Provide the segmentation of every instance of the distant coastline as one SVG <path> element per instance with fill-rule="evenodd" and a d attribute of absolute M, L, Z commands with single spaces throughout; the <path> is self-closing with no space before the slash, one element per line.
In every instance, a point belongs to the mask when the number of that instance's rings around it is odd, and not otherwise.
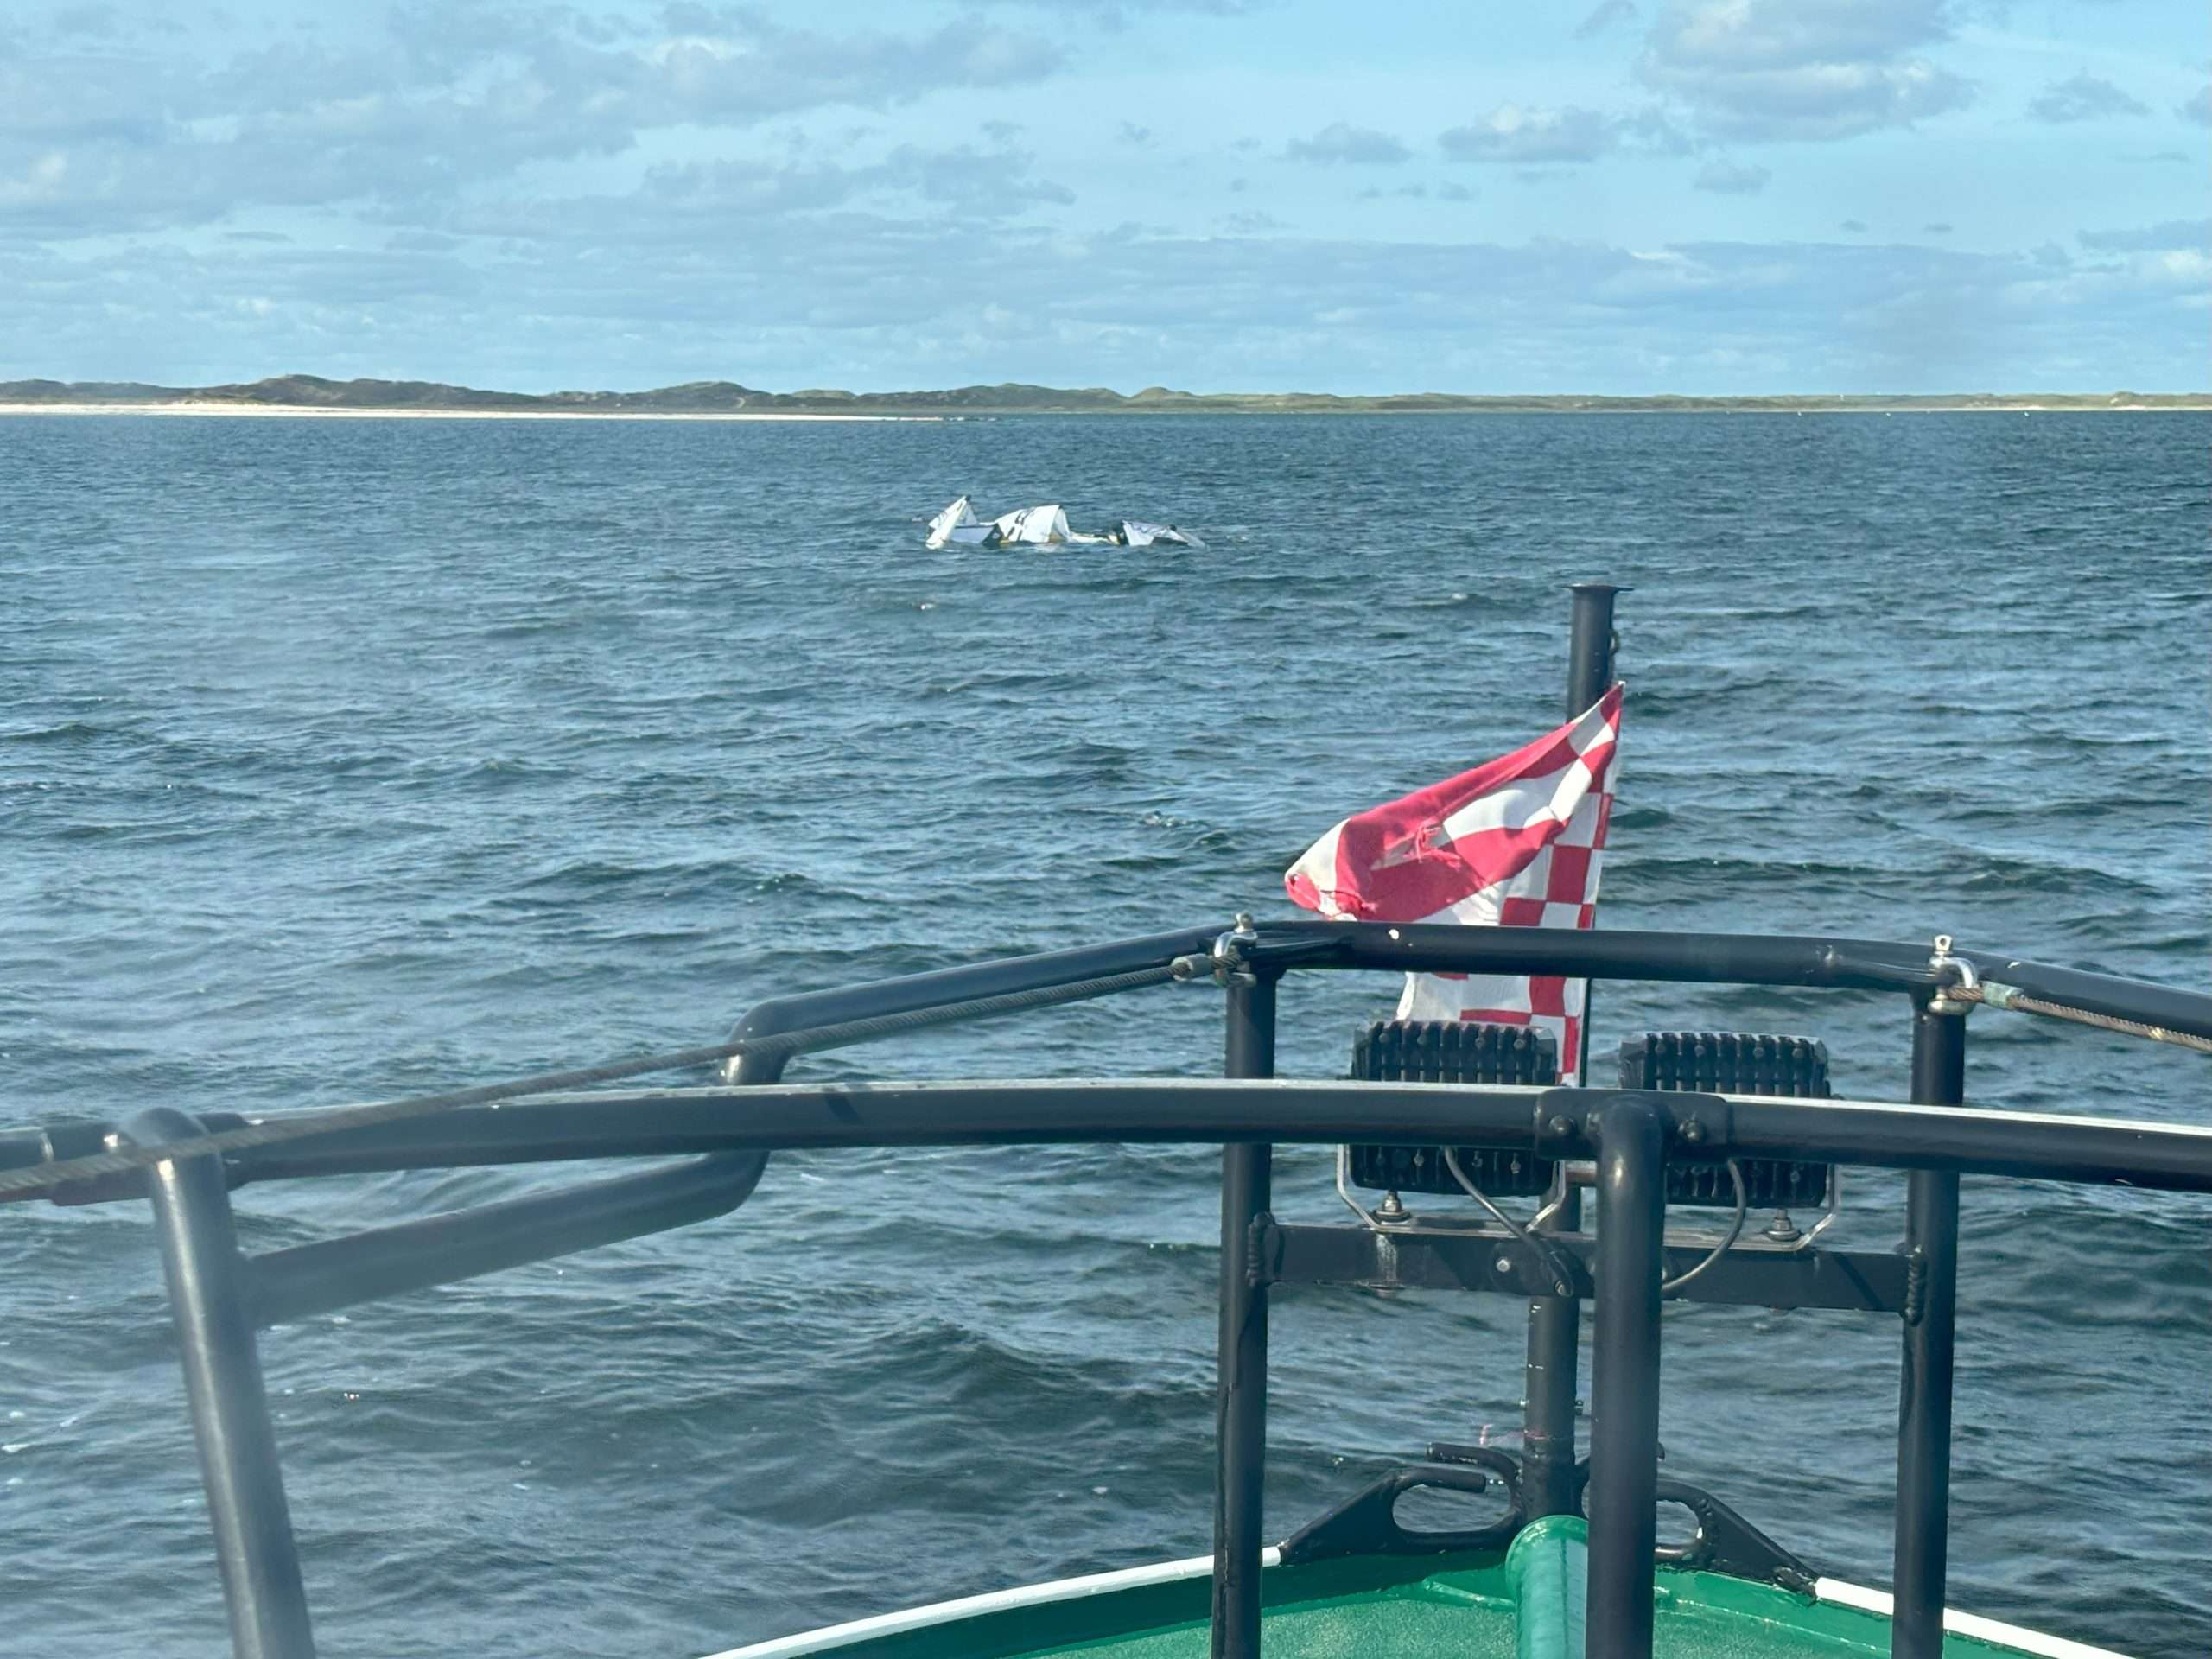
<path fill-rule="evenodd" d="M 1129 396 L 1103 388 L 1065 389 L 1014 384 L 916 391 L 861 393 L 818 389 L 773 393 L 729 382 L 699 382 L 641 391 L 502 392 L 438 383 L 366 379 L 340 381 L 292 374 L 246 384 L 184 388 L 124 382 L 0 381 L 0 415 L 308 416 L 764 420 L 885 420 L 1033 415 L 1580 413 L 1659 412 L 1832 413 L 2212 410 L 2212 393 L 2133 392 L 1801 395 L 1752 397 L 1402 394 L 1351 397 L 1310 393 L 1189 393 L 1155 386 Z"/>
<path fill-rule="evenodd" d="M 163 402 L 115 400 L 90 402 L 0 399 L 0 416 L 138 416 L 172 418 L 208 417 L 459 420 L 498 420 L 834 423 L 940 422 L 945 415 L 790 411 L 669 411 L 546 408 L 486 409 L 430 405 L 324 405 L 183 399 Z"/>

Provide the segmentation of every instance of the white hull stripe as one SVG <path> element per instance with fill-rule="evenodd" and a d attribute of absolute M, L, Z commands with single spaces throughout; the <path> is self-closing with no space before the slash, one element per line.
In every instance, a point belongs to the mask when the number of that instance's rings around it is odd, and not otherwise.
<path fill-rule="evenodd" d="M 1945 1631 L 2006 1647 L 2044 1659 L 2126 1659 L 2114 1651 L 2030 1630 L 1976 1615 L 1947 1608 L 1942 1622 Z M 1815 1594 L 1821 1602 L 1849 1606 L 1887 1618 L 1892 1614 L 1893 1596 L 1889 1592 L 1822 1577 L 1815 1582 Z"/>
<path fill-rule="evenodd" d="M 1211 1576 L 1212 1559 L 1208 1555 L 992 1592 L 874 1617 L 717 1653 L 707 1659 L 781 1659 L 829 1651 L 866 1640 L 957 1622 L 988 1614 L 1038 1606 L 1140 1587 Z M 1262 1565 L 1269 1568 L 1279 1564 L 1280 1549 L 1270 1546 L 1262 1551 Z"/>
<path fill-rule="evenodd" d="M 788 1659 L 830 1651 L 874 1638 L 956 1623 L 985 1615 L 1039 1606 L 1125 1590 L 1211 1576 L 1211 1557 L 1202 1556 L 978 1594 L 857 1620 L 713 1654 L 706 1659 Z M 2127 1659 L 2113 1651 L 2031 1630 L 1951 1608 L 1944 1616 L 1945 1631 L 2004 1646 L 2040 1659 Z M 1894 1601 L 1889 1592 L 1822 1577 L 1814 1586 L 1816 1599 L 1889 1618 Z M 1279 1565 L 1280 1550 L 1271 1546 L 1262 1553 L 1263 1567 Z"/>

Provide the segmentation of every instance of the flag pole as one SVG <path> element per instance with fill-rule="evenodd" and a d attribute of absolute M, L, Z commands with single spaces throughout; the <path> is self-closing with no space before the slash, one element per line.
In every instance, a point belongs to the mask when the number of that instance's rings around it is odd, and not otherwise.
<path fill-rule="evenodd" d="M 1531 1300 L 1524 1384 L 1523 1482 L 1529 1517 L 1576 1513 L 1575 1457 L 1580 1310 L 1576 1298 L 1540 1298 Z M 1625 589 L 1610 583 L 1575 583 L 1570 588 L 1573 603 L 1565 718 L 1571 722 L 1599 700 L 1611 684 L 1616 640 L 1612 625 L 1616 595 Z M 1547 1230 L 1577 1231 L 1581 1228 L 1581 1195 L 1560 1169 L 1548 1200 Z M 1586 1083 L 1588 1070 L 1590 995 L 1586 983 L 1574 1080 Z"/>
<path fill-rule="evenodd" d="M 1616 595 L 1629 589 L 1612 584 L 1586 582 L 1571 584 L 1572 612 L 1565 720 L 1573 722 L 1601 699 L 1614 681 L 1614 656 L 1618 643 L 1613 626 Z M 1586 982 L 1574 1082 L 1586 1085 L 1588 1074 L 1590 988 Z"/>

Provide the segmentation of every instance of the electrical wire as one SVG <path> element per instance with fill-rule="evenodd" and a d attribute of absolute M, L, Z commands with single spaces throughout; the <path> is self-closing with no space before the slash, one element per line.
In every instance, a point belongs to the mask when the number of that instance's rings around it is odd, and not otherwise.
<path fill-rule="evenodd" d="M 1736 1200 L 1734 1217 L 1728 1232 L 1716 1247 L 1694 1268 L 1670 1280 L 1662 1280 L 1660 1289 L 1662 1295 L 1675 1291 L 1694 1280 L 1718 1263 L 1736 1243 L 1745 1225 L 1748 1207 L 1746 1189 L 1738 1160 L 1732 1158 L 1726 1163 L 1733 1185 Z"/>
<path fill-rule="evenodd" d="M 1507 1215 L 1475 1185 L 1459 1163 L 1455 1148 L 1443 1147 L 1446 1166 L 1465 1192 L 1500 1224 L 1510 1236 L 1537 1257 L 1549 1269 L 1555 1295 L 1570 1298 L 1575 1294 L 1572 1275 L 1562 1263 L 1556 1252 Z"/>

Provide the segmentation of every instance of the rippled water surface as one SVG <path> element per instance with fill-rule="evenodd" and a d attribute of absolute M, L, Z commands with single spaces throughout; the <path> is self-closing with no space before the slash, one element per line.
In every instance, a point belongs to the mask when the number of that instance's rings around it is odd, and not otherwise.
<path fill-rule="evenodd" d="M 1521 742 L 1558 718 L 1567 580 L 1621 581 L 1625 747 L 1600 922 L 1961 940 L 2203 988 L 2208 951 L 2204 416 L 2197 416 L 1052 420 L 872 425 L 12 418 L 0 421 L 0 1083 L 7 1118 L 327 1103 L 712 1039 L 766 995 L 1287 907 L 1279 874 L 1334 818 Z M 682 1656 L 938 1596 L 1204 1550 L 1208 1531 L 1217 1160 L 1187 1149 L 1111 1148 L 779 1157 L 741 1213 L 688 1230 L 273 1331 L 263 1348 L 324 1650 L 334 1655 Z M 1952 1559 L 1955 1603 L 2148 1656 L 2212 1649 L 2209 1206 L 2201 1201 L 1968 1181 Z M 146 1217 L 117 1205 L 0 1211 L 0 1522 L 10 1649 L 54 1655 L 222 1652 L 219 1599 Z M 1681 1307 L 1669 1313 L 1662 1426 L 1670 1471 L 1710 1486 L 1830 1573 L 1886 1583 L 1898 1334 L 1874 1316 Z M 1492 1299 L 1296 1292 L 1277 1304 L 1268 1513 L 1286 1531 L 1428 1439 L 1506 1431 L 1518 1396 L 1522 1310 Z M 1215 1070 L 1218 1001 L 1191 988 L 801 1062 L 793 1076 Z M 1985 1102 L 2202 1120 L 2206 1071 L 2186 1054 L 1986 1014 L 1974 1019 L 1969 1087 Z M 1691 1023 L 1820 1034 L 1847 1092 L 1903 1091 L 1905 1016 L 1882 1000 L 1659 987 L 1599 994 L 1597 1039 Z M 562 1174 L 467 1172 L 241 1189 L 249 1244 L 293 1243 L 560 1180 Z M 958 491 L 991 509 L 1058 499 L 1078 525 L 1127 512 L 1199 528 L 1203 551 L 923 552 L 921 520 Z M 1325 1076 L 1391 988 L 1336 979 L 1286 992 L 1283 1069 Z M 1900 1184 L 1869 1175 L 1849 1186 L 1854 1240 L 1893 1237 Z M 1281 1207 L 1326 1217 L 1326 1154 L 1281 1156 Z"/>

